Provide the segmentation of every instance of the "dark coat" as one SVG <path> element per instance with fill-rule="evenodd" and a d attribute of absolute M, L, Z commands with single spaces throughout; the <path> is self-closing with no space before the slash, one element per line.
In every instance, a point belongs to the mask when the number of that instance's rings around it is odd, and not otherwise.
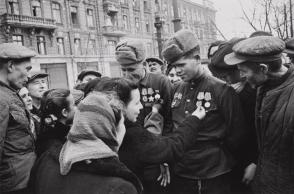
<path fill-rule="evenodd" d="M 194 142 L 196 138 L 200 121 L 196 116 L 190 116 L 184 121 L 180 127 L 168 136 L 157 136 L 151 133 L 139 125 L 139 124 L 128 121 L 125 122 L 126 128 L 126 134 L 121 147 L 119 151 L 119 157 L 122 162 L 133 172 L 141 179 L 143 179 L 143 167 L 152 164 L 159 164 L 167 162 L 174 162 L 180 159 L 184 153 L 185 150 L 191 146 Z"/>
<path fill-rule="evenodd" d="M 254 183 L 255 193 L 260 194 L 294 194 L 294 73 L 292 67 L 281 79 L 268 81 L 267 83 L 258 89 L 258 92 L 256 106 L 256 121 L 259 152 L 259 156 L 256 174 Z"/>
<path fill-rule="evenodd" d="M 190 82 L 181 82 L 175 90 L 172 106 L 172 114 L 175 127 L 177 127 L 188 116 L 196 109 L 198 103 L 202 103 L 208 112 L 205 118 L 203 119 L 202 124 L 198 131 L 197 139 L 192 148 L 186 151 L 183 157 L 175 166 L 175 174 L 181 177 L 192 179 L 209 179 L 230 172 L 235 164 L 234 157 L 233 157 L 247 131 L 245 124 L 240 100 L 233 88 L 229 86 L 224 82 L 207 74 L 207 75 Z"/>
<path fill-rule="evenodd" d="M 31 120 L 29 112 L 26 110 L 25 105 L 20 97 L 16 91 L 4 83 L 0 81 L 0 192 L 6 192 L 18 190 L 26 188 L 29 178 L 31 169 L 33 165 L 36 158 L 35 149 L 35 141 L 34 136 L 30 128 L 30 122 Z"/>
<path fill-rule="evenodd" d="M 70 129 L 70 126 L 67 126 L 57 121 L 54 126 L 50 127 L 51 126 L 47 126 L 39 136 L 36 143 L 36 151 L 38 156 L 39 156 L 53 145 L 57 143 L 65 143 L 66 139 L 66 137 Z"/>
<path fill-rule="evenodd" d="M 60 167 L 58 159 L 62 144 L 59 145 L 55 143 L 45 152 L 41 156 L 37 161 L 33 169 L 31 183 L 36 194 L 65 194 L 67 193 L 76 194 L 135 194 L 142 193 L 142 187 L 140 182 L 134 174 L 129 170 L 116 158 L 108 158 L 95 160 L 91 160 L 90 164 L 83 162 L 75 163 L 68 175 L 64 176 L 60 174 Z"/>

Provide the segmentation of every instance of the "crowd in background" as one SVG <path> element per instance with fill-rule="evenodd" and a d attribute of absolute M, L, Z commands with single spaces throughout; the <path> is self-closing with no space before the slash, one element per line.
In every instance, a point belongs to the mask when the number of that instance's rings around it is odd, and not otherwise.
<path fill-rule="evenodd" d="M 208 64 L 201 64 L 199 42 L 190 30 L 179 30 L 163 44 L 162 59 L 155 57 L 145 58 L 145 46 L 141 41 L 124 40 L 117 44 L 115 51 L 116 60 L 120 65 L 123 78 L 109 78 L 96 71 L 84 70 L 78 75 L 76 86 L 71 90 L 64 88 L 48 88 L 48 74 L 40 71 L 31 71 L 31 59 L 37 54 L 28 48 L 11 43 L 0 44 L 0 193 L 9 194 L 65 194 L 98 193 L 105 194 L 132 193 L 207 194 L 294 194 L 294 79 L 293 65 L 294 53 L 294 39 L 283 41 L 266 32 L 258 31 L 245 38 L 234 38 L 228 41 L 218 41 L 212 44 L 208 51 Z"/>

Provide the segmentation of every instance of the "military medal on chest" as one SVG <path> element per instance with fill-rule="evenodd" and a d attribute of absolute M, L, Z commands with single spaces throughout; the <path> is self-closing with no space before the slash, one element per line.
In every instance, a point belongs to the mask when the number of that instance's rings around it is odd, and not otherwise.
<path fill-rule="evenodd" d="M 204 96 L 205 103 L 204 104 L 205 109 L 206 108 L 210 108 L 211 104 L 210 102 L 212 98 L 211 97 L 211 93 L 210 92 L 206 92 Z"/>

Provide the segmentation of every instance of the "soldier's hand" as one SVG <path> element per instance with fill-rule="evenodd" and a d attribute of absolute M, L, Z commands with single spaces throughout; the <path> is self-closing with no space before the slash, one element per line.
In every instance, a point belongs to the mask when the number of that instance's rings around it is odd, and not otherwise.
<path fill-rule="evenodd" d="M 244 175 L 242 181 L 243 182 L 246 184 L 249 184 L 253 179 L 255 175 L 256 168 L 256 164 L 252 163 L 246 167 L 244 173 Z"/>
<path fill-rule="evenodd" d="M 206 111 L 204 107 L 202 106 L 198 106 L 196 110 L 192 113 L 192 115 L 198 117 L 201 121 L 206 115 Z"/>
<path fill-rule="evenodd" d="M 162 105 L 158 103 L 154 103 L 156 104 L 153 104 L 152 108 L 152 112 L 157 113 L 158 113 L 162 106 Z"/>

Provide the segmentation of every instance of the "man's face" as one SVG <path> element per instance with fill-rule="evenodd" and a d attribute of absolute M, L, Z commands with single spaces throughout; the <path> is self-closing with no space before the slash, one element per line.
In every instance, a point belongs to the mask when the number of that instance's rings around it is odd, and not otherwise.
<path fill-rule="evenodd" d="M 121 66 L 121 68 L 123 76 L 124 77 L 131 80 L 135 83 L 137 83 L 144 78 L 144 67 L 142 63 L 138 63 L 140 64 L 136 64 L 125 66 Z"/>
<path fill-rule="evenodd" d="M 255 88 L 261 85 L 265 82 L 267 81 L 267 77 L 261 70 L 261 68 L 255 68 L 257 69 L 249 68 L 248 66 L 250 62 L 243 62 L 245 63 L 238 64 L 238 69 L 240 70 L 240 74 L 241 78 L 245 78 L 248 83 L 253 87 Z M 257 65 L 259 64 L 254 64 Z"/>
<path fill-rule="evenodd" d="M 32 67 L 29 59 L 21 62 L 13 62 L 15 61 L 8 62 L 8 82 L 11 87 L 17 90 L 23 88 L 26 83 L 28 80 L 28 73 L 31 69 Z"/>
<path fill-rule="evenodd" d="M 177 76 L 179 76 L 183 81 L 188 82 L 203 75 L 204 71 L 203 66 L 202 68 L 200 60 L 196 60 L 195 58 L 187 58 L 181 57 L 181 58 L 172 64 L 175 68 Z"/>
<path fill-rule="evenodd" d="M 152 62 L 152 61 L 148 63 L 148 66 L 151 73 L 155 73 L 160 74 L 162 73 L 161 69 L 161 65 L 155 62 Z"/>
<path fill-rule="evenodd" d="M 33 80 L 29 83 L 28 84 L 28 89 L 30 94 L 32 98 L 39 99 L 41 99 L 43 95 L 44 92 L 48 90 L 47 79 L 48 78 L 37 78 Z"/>
<path fill-rule="evenodd" d="M 173 67 L 168 74 L 168 77 L 172 84 L 176 83 L 182 80 L 181 79 L 179 76 L 177 76 L 175 68 Z"/>

